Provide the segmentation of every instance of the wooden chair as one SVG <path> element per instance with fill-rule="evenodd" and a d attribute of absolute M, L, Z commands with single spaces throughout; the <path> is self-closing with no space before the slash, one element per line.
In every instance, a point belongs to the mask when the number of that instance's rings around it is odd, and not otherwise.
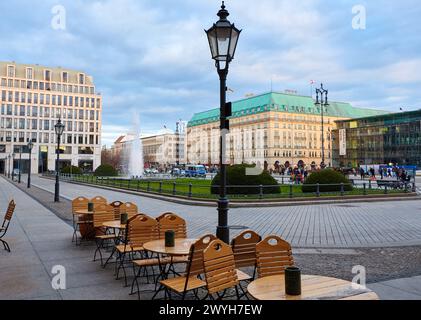
<path fill-rule="evenodd" d="M 76 211 L 83 210 L 87 210 L 89 201 L 90 200 L 84 197 L 79 197 L 72 200 L 72 207 L 73 225 L 74 231 L 72 239 L 72 242 L 75 242 L 77 246 L 78 244 L 78 234 L 76 233 L 80 232 L 80 226 L 83 225 L 87 225 L 93 223 L 90 220 L 75 214 Z"/>
<path fill-rule="evenodd" d="M 256 246 L 262 239 L 260 235 L 255 232 L 251 230 L 246 230 L 241 233 L 232 240 L 231 244 L 234 255 L 236 267 L 238 268 L 253 267 L 253 278 L 255 278 L 256 266 Z"/>
<path fill-rule="evenodd" d="M 178 238 L 187 238 L 187 230 L 186 221 L 177 215 L 173 213 L 167 213 L 163 214 L 159 217 L 157 219 L 159 226 L 159 234 L 161 239 L 164 239 L 166 231 L 171 230 L 175 231 L 175 237 Z"/>
<path fill-rule="evenodd" d="M 5 250 L 9 252 L 10 254 L 11 250 L 9 244 L 4 240 L 3 239 L 7 232 L 10 224 L 10 222 L 13 216 L 16 205 L 13 199 L 9 203 L 3 222 L 0 228 L 0 241 L 3 245 Z"/>
<path fill-rule="evenodd" d="M 236 270 L 234 255 L 230 246 L 218 239 L 211 242 L 209 246 L 204 250 L 203 255 L 206 284 L 207 291 L 210 298 L 214 300 L 214 294 L 217 294 L 218 299 L 222 299 L 224 297 L 219 294 L 222 290 L 225 294 L 226 290 L 234 287 L 236 292 L 238 301 L 240 298 L 238 287 L 239 281 Z"/>
<path fill-rule="evenodd" d="M 100 196 L 97 196 L 93 198 L 89 201 L 94 204 L 94 209 L 96 205 L 106 204 L 104 205 L 108 204 L 108 202 L 105 198 Z"/>
<path fill-rule="evenodd" d="M 286 268 L 294 265 L 294 260 L 292 254 L 291 246 L 289 243 L 277 236 L 268 236 L 263 240 L 256 245 L 257 266 L 257 270 L 259 278 L 269 276 L 275 275 L 284 274 Z"/>
<path fill-rule="evenodd" d="M 101 266 L 104 266 L 102 254 L 101 249 L 104 248 L 104 243 L 111 240 L 114 241 L 117 239 L 117 235 L 113 233 L 111 234 L 107 234 L 107 229 L 103 225 L 104 222 L 113 221 L 115 216 L 114 209 L 112 206 L 105 204 L 101 204 L 94 206 L 93 221 L 93 226 L 99 235 L 97 234 L 95 237 L 97 247 L 95 251 L 93 261 L 96 261 L 96 256 L 99 252 L 101 262 Z"/>
<path fill-rule="evenodd" d="M 116 279 L 119 279 L 119 273 L 122 268 L 126 287 L 127 285 L 127 277 L 124 264 L 128 255 L 129 257 L 128 262 L 133 261 L 135 253 L 143 253 L 144 251 L 143 244 L 147 242 L 160 239 L 159 238 L 158 222 L 153 218 L 146 215 L 137 215 L 130 219 L 129 220 L 126 227 L 126 237 L 124 244 L 116 245 L 116 250 L 118 254 L 116 265 Z"/>
<path fill-rule="evenodd" d="M 133 217 L 134 216 L 139 214 L 137 205 L 133 203 L 129 202 L 127 202 L 123 204 L 120 209 L 121 213 L 127 213 L 129 218 L 129 219 Z"/>
<path fill-rule="evenodd" d="M 114 208 L 115 220 L 120 220 L 121 207 L 124 203 L 120 201 L 115 201 L 109 204 L 109 205 L 113 207 Z"/>
<path fill-rule="evenodd" d="M 184 276 L 172 278 L 160 281 L 161 286 L 163 286 L 165 290 L 165 298 L 171 298 L 171 292 L 175 292 L 176 294 L 181 295 L 184 301 L 187 292 L 194 291 L 196 298 L 198 289 L 206 286 L 206 282 L 199 278 L 200 276 L 204 274 L 203 251 L 208 247 L 211 242 L 217 239 L 214 235 L 208 234 L 201 238 L 191 247 L 188 262 Z"/>

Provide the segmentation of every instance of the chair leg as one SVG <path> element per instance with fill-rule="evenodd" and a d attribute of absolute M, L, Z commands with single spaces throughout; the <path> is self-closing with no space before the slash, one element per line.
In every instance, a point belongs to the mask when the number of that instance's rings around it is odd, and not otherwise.
<path fill-rule="evenodd" d="M 6 241 L 1 239 L 0 240 L 2 243 L 4 247 L 4 249 L 10 253 L 11 251 L 10 247 Z"/>
<path fill-rule="evenodd" d="M 235 287 L 237 299 L 240 300 L 241 298 L 240 294 L 239 293 L 238 286 L 236 285 Z"/>
<path fill-rule="evenodd" d="M 97 245 L 97 249 L 95 250 L 94 257 L 93 261 L 95 262 L 96 260 L 96 256 L 98 252 L 100 256 L 101 266 L 103 266 L 103 259 L 102 255 L 101 248 L 103 244 L 103 240 L 97 240 L 96 243 Z"/>

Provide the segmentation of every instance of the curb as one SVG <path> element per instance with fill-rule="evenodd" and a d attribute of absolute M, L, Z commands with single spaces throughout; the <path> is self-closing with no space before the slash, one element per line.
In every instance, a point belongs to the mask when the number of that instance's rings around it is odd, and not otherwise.
<path fill-rule="evenodd" d="M 361 196 L 350 197 L 346 199 L 317 199 L 319 200 L 298 198 L 294 201 L 288 200 L 284 201 L 248 202 L 240 202 L 230 201 L 230 208 L 250 208 L 273 207 L 299 206 L 314 205 L 335 204 L 364 203 L 392 201 L 410 201 L 421 200 L 421 196 L 412 193 L 405 196 L 399 195 L 385 195 L 369 196 L 359 197 Z M 138 191 L 115 188 L 112 187 L 95 185 L 87 183 L 62 180 L 64 182 L 79 185 L 83 185 L 105 190 L 120 192 L 133 195 L 141 196 L 149 198 L 173 203 L 206 207 L 215 207 L 217 204 L 217 200 L 212 201 L 194 200 L 190 200 L 178 197 L 173 197 Z M 40 176 L 40 178 L 45 179 L 52 180 L 51 178 Z M 46 191 L 49 191 L 35 184 L 34 185 Z"/>

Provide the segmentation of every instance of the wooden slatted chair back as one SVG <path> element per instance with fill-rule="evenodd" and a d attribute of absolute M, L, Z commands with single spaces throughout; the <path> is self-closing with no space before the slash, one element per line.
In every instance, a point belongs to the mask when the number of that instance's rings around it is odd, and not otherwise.
<path fill-rule="evenodd" d="M 186 221 L 177 215 L 173 213 L 166 213 L 165 215 L 161 216 L 159 220 L 158 219 L 160 239 L 161 238 L 165 238 L 165 235 L 166 231 L 173 230 L 175 233 L 175 238 L 183 238 L 183 239 L 187 238 L 187 230 Z"/>
<path fill-rule="evenodd" d="M 104 204 L 108 204 L 108 202 L 105 198 L 100 196 L 97 196 L 93 198 L 89 201 L 94 204 L 94 207 L 98 205 Z"/>
<path fill-rule="evenodd" d="M 0 230 L 1 232 L 1 236 L 4 236 L 7 231 L 11 220 L 13 216 L 16 205 L 14 201 L 15 200 L 11 200 L 8 205 L 5 216 L 3 222 L 1 226 L 2 229 Z"/>
<path fill-rule="evenodd" d="M 208 293 L 212 295 L 213 294 L 238 285 L 239 284 L 233 252 L 230 246 L 218 239 L 211 242 L 209 246 L 203 251 L 204 268 Z"/>
<path fill-rule="evenodd" d="M 113 217 L 117 220 L 119 220 L 120 219 L 121 207 L 124 203 L 120 201 L 115 201 L 109 204 L 112 208 L 113 206 L 115 217 Z"/>
<path fill-rule="evenodd" d="M 89 199 L 88 199 L 84 197 L 79 197 L 72 200 L 72 213 L 75 213 L 75 211 L 83 210 L 87 210 L 88 208 Z"/>
<path fill-rule="evenodd" d="M 189 262 L 187 268 L 186 274 L 190 277 L 191 276 L 196 276 L 204 273 L 203 251 L 209 246 L 211 242 L 217 239 L 213 234 L 209 234 L 202 237 L 193 244 L 190 250 L 189 258 Z"/>
<path fill-rule="evenodd" d="M 277 236 L 269 236 L 260 242 L 256 245 L 257 267 L 258 277 L 263 277 L 275 275 L 284 274 L 285 268 L 289 267 L 294 266 L 294 261 L 292 253 L 291 245 L 289 243 Z"/>
<path fill-rule="evenodd" d="M 159 239 L 158 222 L 153 218 L 146 215 L 139 215 L 131 219 L 127 227 L 127 244 L 134 248 L 135 247 L 142 247 L 144 243 L 151 241 L 157 240 Z"/>
<path fill-rule="evenodd" d="M 158 221 L 158 222 L 166 216 L 166 215 L 173 214 L 172 212 L 166 212 L 164 213 L 163 213 L 159 216 L 155 219 Z"/>
<path fill-rule="evenodd" d="M 130 218 L 138 214 L 138 208 L 136 204 L 129 202 L 127 202 L 123 204 L 120 209 L 121 211 L 121 213 L 127 213 L 129 217 Z"/>
<path fill-rule="evenodd" d="M 236 267 L 238 268 L 247 267 L 256 267 L 256 246 L 261 240 L 261 236 L 255 232 L 251 230 L 246 230 L 238 235 L 233 239 L 231 244 L 234 255 Z"/>
<path fill-rule="evenodd" d="M 114 221 L 115 219 L 114 213 L 114 209 L 112 206 L 105 204 L 99 204 L 101 205 L 97 205 L 94 207 L 93 220 L 93 224 L 95 228 L 103 227 L 103 223 L 105 222 Z"/>

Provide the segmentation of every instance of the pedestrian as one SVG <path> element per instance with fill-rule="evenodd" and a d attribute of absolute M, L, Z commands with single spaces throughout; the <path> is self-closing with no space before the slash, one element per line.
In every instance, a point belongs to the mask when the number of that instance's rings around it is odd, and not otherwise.
<path fill-rule="evenodd" d="M 360 168 L 360 175 L 362 180 L 366 179 L 365 178 L 365 172 L 363 168 L 361 166 Z"/>

